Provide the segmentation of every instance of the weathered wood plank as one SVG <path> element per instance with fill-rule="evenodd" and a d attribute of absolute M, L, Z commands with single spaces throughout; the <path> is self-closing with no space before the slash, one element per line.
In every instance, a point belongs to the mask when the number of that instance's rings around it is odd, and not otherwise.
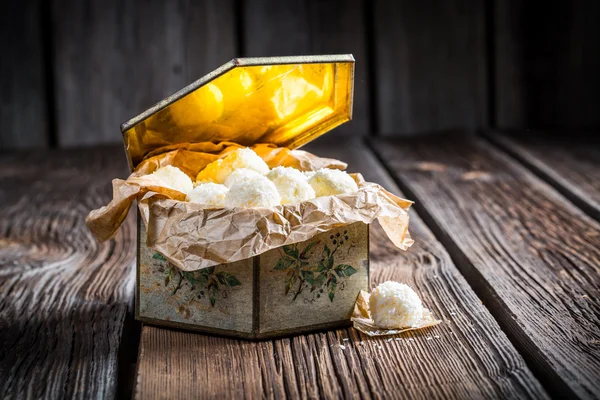
<path fill-rule="evenodd" d="M 169 1 L 115 0 L 101 0 L 71 1 L 61 0 L 52 2 L 55 31 L 55 70 L 59 141 L 60 146 L 102 143 L 121 141 L 119 125 L 165 97 L 178 90 L 234 57 L 236 51 L 233 10 L 233 0 L 213 0 L 200 2 L 188 0 Z"/>
<path fill-rule="evenodd" d="M 47 112 L 43 39 L 42 30 L 42 2 L 38 0 L 27 0 L 15 2 L 0 2 L 0 43 L 2 47 L 2 55 L 0 59 L 0 149 L 9 149 L 39 147 L 46 147 L 49 142 L 48 136 L 49 132 Z"/>
<path fill-rule="evenodd" d="M 409 135 L 456 128 L 475 129 L 482 127 L 486 121 L 486 78 L 484 2 L 468 0 L 445 1 L 432 7 L 428 2 L 404 0 L 391 1 L 379 0 L 374 2 L 375 54 L 377 120 L 380 133 L 384 135 Z"/>
<path fill-rule="evenodd" d="M 595 351 L 600 339 L 598 319 L 600 312 L 599 302 L 600 226 L 524 168 L 480 139 L 450 135 L 427 139 L 398 141 L 376 141 L 375 148 L 417 203 L 417 208 L 457 262 L 460 269 L 544 385 L 556 396 L 591 398 L 600 396 L 600 363 Z"/>
<path fill-rule="evenodd" d="M 579 136 L 570 132 L 564 135 L 553 135 L 529 132 L 520 132 L 508 134 L 491 134 L 487 136 L 495 143 L 500 146 L 549 183 L 589 215 L 600 221 L 600 136 L 593 134 L 583 134 Z"/>
<path fill-rule="evenodd" d="M 407 282 L 419 292 L 423 300 L 444 323 L 432 329 L 402 335 L 391 341 L 387 338 L 370 339 L 351 328 L 262 342 L 252 342 L 222 338 L 146 326 L 142 330 L 136 392 L 136 398 L 258 398 L 480 398 L 484 397 L 545 398 L 546 394 L 489 313 L 454 266 L 447 253 L 417 216 L 412 214 L 412 232 L 417 244 L 407 252 L 402 252 L 392 246 L 377 224 L 371 228 L 372 263 L 371 268 L 372 284 L 390 279 Z M 396 192 L 396 187 L 375 160 L 372 154 L 357 141 L 321 142 L 308 147 L 318 154 L 344 159 L 350 162 L 350 170 L 363 172 L 367 179 L 380 182 Z"/>
<path fill-rule="evenodd" d="M 600 17 L 600 2 L 593 0 L 559 1 L 545 3 L 541 9 L 539 4 L 516 0 L 494 1 L 494 22 L 496 127 L 503 129 L 540 128 L 588 128 L 600 126 L 600 114 L 598 110 L 600 103 L 600 77 L 597 72 L 600 68 L 600 26 L 597 22 Z"/>
<path fill-rule="evenodd" d="M 356 60 L 353 120 L 337 128 L 331 134 L 343 136 L 354 135 L 363 135 L 370 131 L 370 111 L 368 99 L 369 84 L 367 72 L 368 68 L 364 2 L 359 0 L 346 0 L 320 1 L 316 0 L 304 1 L 297 0 L 284 2 L 276 0 L 260 0 L 249 2 L 242 2 L 243 22 L 243 43 L 244 55 L 249 57 L 318 54 L 333 54 L 352 53 Z"/>
<path fill-rule="evenodd" d="M 106 148 L 93 151 L 77 151 L 14 153 L 0 157 L 0 279 L 0 389 L 4 398 L 114 398 L 117 390 L 118 362 L 117 357 L 126 319 L 131 318 L 134 289 L 135 225 L 130 217 L 115 239 L 103 244 L 96 243 L 83 222 L 89 210 L 105 204 L 111 198 L 110 178 L 127 174 L 126 162 L 117 148 Z"/>

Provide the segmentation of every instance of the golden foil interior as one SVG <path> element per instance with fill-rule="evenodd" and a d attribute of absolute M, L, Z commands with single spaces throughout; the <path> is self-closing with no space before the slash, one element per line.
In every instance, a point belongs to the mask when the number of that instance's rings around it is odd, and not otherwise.
<path fill-rule="evenodd" d="M 236 59 L 159 103 L 122 126 L 126 149 L 132 169 L 150 153 L 162 148 L 168 149 L 177 144 L 209 142 L 213 143 L 230 142 L 245 146 L 266 143 L 292 149 L 297 148 L 350 119 L 352 107 L 354 61 L 351 55 L 331 56 L 281 57 L 248 59 Z"/>

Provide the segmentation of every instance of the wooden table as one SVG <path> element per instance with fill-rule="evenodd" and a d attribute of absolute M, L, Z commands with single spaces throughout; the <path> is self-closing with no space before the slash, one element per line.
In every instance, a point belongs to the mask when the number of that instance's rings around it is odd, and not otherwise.
<path fill-rule="evenodd" d="M 315 153 L 348 161 L 349 168 L 401 195 L 416 200 L 410 228 L 417 243 L 406 253 L 391 247 L 378 224 L 371 229 L 372 284 L 390 279 L 410 283 L 442 323 L 436 327 L 387 338 L 369 338 L 350 328 L 259 342 L 244 341 L 139 325 L 132 320 L 136 223 L 131 215 L 115 239 L 99 245 L 84 226 L 85 214 L 110 200 L 110 178 L 127 176 L 125 157 L 120 147 L 0 154 L 0 385 L 2 395 L 11 398 L 105 398 L 134 396 L 139 399 L 160 398 L 545 398 L 549 397 L 600 398 L 600 276 L 600 142 L 572 137 L 559 141 L 517 132 L 468 136 L 460 134 L 411 139 L 328 142 L 326 136 L 307 147 Z"/>

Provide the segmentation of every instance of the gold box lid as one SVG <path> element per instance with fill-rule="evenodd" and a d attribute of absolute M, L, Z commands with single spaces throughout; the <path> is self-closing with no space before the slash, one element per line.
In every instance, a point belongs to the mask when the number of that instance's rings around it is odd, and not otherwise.
<path fill-rule="evenodd" d="M 132 169 L 150 153 L 162 148 L 168 149 L 188 143 L 218 142 L 231 142 L 246 146 L 262 143 L 267 143 L 292 149 L 299 147 L 343 123 L 351 119 L 354 76 L 354 57 L 349 55 L 334 55 L 248 58 L 234 59 L 121 125 L 127 156 Z"/>

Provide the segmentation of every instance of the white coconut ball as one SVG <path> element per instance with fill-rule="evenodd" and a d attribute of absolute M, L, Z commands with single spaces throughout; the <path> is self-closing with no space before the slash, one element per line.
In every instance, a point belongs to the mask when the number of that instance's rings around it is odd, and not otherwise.
<path fill-rule="evenodd" d="M 312 187 L 308 184 L 306 176 L 299 170 L 289 167 L 276 167 L 267 174 L 267 178 L 271 180 L 275 185 L 281 197 L 281 205 L 293 204 L 315 198 L 315 193 Z"/>
<path fill-rule="evenodd" d="M 308 182 L 314 190 L 317 197 L 341 194 L 357 192 L 358 187 L 353 178 L 344 171 L 325 168 L 317 171 L 309 178 Z"/>
<path fill-rule="evenodd" d="M 195 187 L 187 196 L 187 201 L 200 204 L 204 208 L 221 208 L 225 206 L 225 198 L 230 189 L 224 185 L 212 183 L 202 183 Z"/>
<path fill-rule="evenodd" d="M 236 184 L 253 179 L 265 176 L 260 173 L 248 168 L 241 168 L 232 172 L 227 178 L 223 184 L 229 188 Z"/>
<path fill-rule="evenodd" d="M 225 199 L 225 203 L 226 207 L 235 208 L 233 207 L 241 208 L 272 207 L 281 203 L 281 198 L 274 183 L 265 177 L 261 176 L 256 178 L 244 181 L 236 184 L 231 187 Z"/>
<path fill-rule="evenodd" d="M 266 175 L 269 180 L 273 181 L 281 177 L 293 176 L 301 179 L 308 180 L 304 173 L 299 170 L 292 167 L 287 167 L 279 166 L 274 168 Z"/>
<path fill-rule="evenodd" d="M 387 281 L 379 285 L 372 291 L 369 302 L 372 319 L 378 327 L 388 329 L 405 328 L 418 325 L 423 315 L 423 306 L 419 297 L 411 287 L 405 284 L 391 281 Z"/>
<path fill-rule="evenodd" d="M 168 165 L 158 169 L 151 174 L 152 177 L 157 178 L 164 186 L 168 188 L 173 189 L 186 194 L 190 192 L 193 188 L 193 183 L 190 177 L 178 168 L 170 165 Z"/>
<path fill-rule="evenodd" d="M 217 183 L 223 184 L 228 177 L 237 169 L 245 168 L 253 170 L 263 175 L 267 174 L 270 171 L 268 166 L 251 148 L 242 148 L 229 153 L 224 158 L 216 160 L 205 167 L 198 175 L 196 181 L 211 181 Z"/>

